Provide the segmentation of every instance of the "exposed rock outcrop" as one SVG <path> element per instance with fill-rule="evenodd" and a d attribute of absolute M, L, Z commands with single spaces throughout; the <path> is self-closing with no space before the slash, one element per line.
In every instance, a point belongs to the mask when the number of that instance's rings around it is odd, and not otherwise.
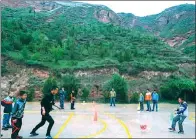
<path fill-rule="evenodd" d="M 142 77 L 149 79 L 150 79 L 155 76 L 161 76 L 168 77 L 172 74 L 170 72 L 166 72 L 152 71 L 144 71 L 142 72 L 137 76 Z"/>

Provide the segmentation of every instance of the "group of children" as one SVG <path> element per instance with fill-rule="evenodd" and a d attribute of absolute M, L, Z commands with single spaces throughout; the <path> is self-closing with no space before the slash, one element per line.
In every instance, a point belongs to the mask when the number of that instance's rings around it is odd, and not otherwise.
<path fill-rule="evenodd" d="M 145 95 L 145 99 L 147 106 L 147 110 L 145 110 L 150 112 L 155 110 L 155 106 L 156 108 L 156 112 L 158 112 L 158 106 L 159 96 L 157 92 L 156 91 L 155 89 L 152 93 L 151 93 L 149 89 L 147 89 L 147 91 Z M 140 109 L 138 110 L 143 111 L 144 109 L 144 97 L 142 93 L 140 93 L 139 98 L 138 102 L 139 100 Z M 151 108 L 151 100 L 153 104 L 153 107 L 151 111 Z"/>
<path fill-rule="evenodd" d="M 18 136 L 18 134 L 21 128 L 22 124 L 22 120 L 24 112 L 24 110 L 26 102 L 27 95 L 26 92 L 22 91 L 19 92 L 19 97 L 15 102 L 14 107 L 12 107 L 13 99 L 13 95 L 11 92 L 8 97 L 7 97 L 1 101 L 1 104 L 4 108 L 3 123 L 2 130 L 9 130 L 7 129 L 12 128 L 12 132 L 11 137 L 13 139 L 19 139 L 23 138 L 20 136 Z M 10 122 L 10 118 L 11 120 L 11 125 Z"/>
<path fill-rule="evenodd" d="M 12 128 L 11 139 L 23 139 L 21 138 L 23 137 L 18 135 L 20 130 L 22 126 L 22 120 L 24 112 L 24 110 L 26 102 L 27 95 L 25 91 L 20 91 L 18 95 L 19 96 L 17 100 L 15 101 L 14 106 L 13 108 L 12 105 L 14 101 L 13 100 L 13 95 L 11 92 L 8 97 L 7 97 L 1 101 L 1 104 L 4 108 L 3 123 L 2 130 L 7 130 L 10 128 Z M 36 131 L 45 124 L 46 120 L 49 123 L 46 134 L 46 138 L 52 139 L 50 132 L 54 124 L 54 121 L 50 113 L 53 109 L 52 106 L 55 105 L 56 107 L 54 100 L 54 96 L 59 92 L 60 99 L 60 108 L 63 109 L 64 109 L 64 101 L 66 93 L 63 88 L 59 91 L 57 86 L 52 86 L 49 93 L 43 97 L 40 104 L 41 106 L 40 110 L 41 112 L 41 121 L 34 127 L 30 133 L 31 136 L 35 136 L 39 135 Z M 71 95 L 71 110 L 74 110 L 75 96 L 75 94 L 73 90 L 70 95 Z M 9 123 L 10 119 L 11 117 L 11 124 Z"/>

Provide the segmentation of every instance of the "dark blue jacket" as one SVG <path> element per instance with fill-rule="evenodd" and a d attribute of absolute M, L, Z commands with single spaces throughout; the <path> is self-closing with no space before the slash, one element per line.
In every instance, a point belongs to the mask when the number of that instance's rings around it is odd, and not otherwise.
<path fill-rule="evenodd" d="M 1 105 L 4 106 L 4 113 L 11 113 L 12 112 L 12 108 L 13 98 L 9 96 L 7 97 L 3 100 L 1 101 Z"/>
<path fill-rule="evenodd" d="M 188 105 L 185 101 L 181 103 L 180 104 L 180 105 L 178 109 L 177 110 L 177 114 L 185 116 L 188 116 Z"/>

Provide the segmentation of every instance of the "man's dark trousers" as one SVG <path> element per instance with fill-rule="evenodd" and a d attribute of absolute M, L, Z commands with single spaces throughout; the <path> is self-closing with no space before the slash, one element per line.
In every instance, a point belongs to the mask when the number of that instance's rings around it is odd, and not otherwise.
<path fill-rule="evenodd" d="M 32 132 L 36 132 L 38 129 L 44 125 L 46 121 L 50 123 L 49 124 L 47 131 L 46 136 L 50 136 L 50 133 L 52 128 L 54 124 L 54 120 L 53 119 L 50 115 L 51 114 L 45 114 L 47 115 L 42 115 L 42 119 L 40 123 L 34 128 Z"/>

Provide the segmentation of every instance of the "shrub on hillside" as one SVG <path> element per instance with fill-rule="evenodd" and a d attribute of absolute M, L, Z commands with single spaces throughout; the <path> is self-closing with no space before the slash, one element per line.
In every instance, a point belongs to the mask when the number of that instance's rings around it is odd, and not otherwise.
<path fill-rule="evenodd" d="M 139 95 L 139 93 L 135 92 L 131 94 L 130 99 L 130 103 L 138 103 Z"/>
<path fill-rule="evenodd" d="M 104 83 L 103 92 L 106 93 L 110 92 L 113 87 L 116 92 L 116 97 L 117 101 L 122 102 L 126 102 L 127 98 L 126 100 L 126 94 L 128 90 L 128 88 L 127 81 L 122 77 L 118 74 L 114 74 L 112 77 L 112 79 L 105 84 Z"/>
<path fill-rule="evenodd" d="M 57 86 L 57 83 L 55 78 L 50 77 L 45 81 L 44 86 L 42 91 L 44 95 L 49 94 L 51 90 L 51 89 L 53 86 Z"/>
<path fill-rule="evenodd" d="M 33 101 L 33 100 L 35 96 L 35 92 L 34 88 L 29 88 L 27 92 L 26 90 L 27 96 L 27 101 Z"/>
<path fill-rule="evenodd" d="M 82 96 L 81 96 L 86 102 L 86 100 L 88 97 L 90 92 L 88 88 L 87 89 L 86 87 L 82 89 Z"/>
<path fill-rule="evenodd" d="M 80 87 L 80 80 L 73 75 L 66 75 L 62 77 L 62 85 L 67 92 L 68 94 L 68 101 L 70 98 L 70 94 L 72 90 L 74 90 L 76 95 L 77 95 L 78 88 Z"/>
<path fill-rule="evenodd" d="M 178 77 L 173 77 L 175 78 L 170 78 L 165 84 L 161 86 L 160 90 L 162 98 L 168 100 L 175 100 L 179 97 L 183 97 L 188 100 L 195 101 L 193 100 L 195 97 L 195 82 L 192 80 L 186 78 Z"/>

